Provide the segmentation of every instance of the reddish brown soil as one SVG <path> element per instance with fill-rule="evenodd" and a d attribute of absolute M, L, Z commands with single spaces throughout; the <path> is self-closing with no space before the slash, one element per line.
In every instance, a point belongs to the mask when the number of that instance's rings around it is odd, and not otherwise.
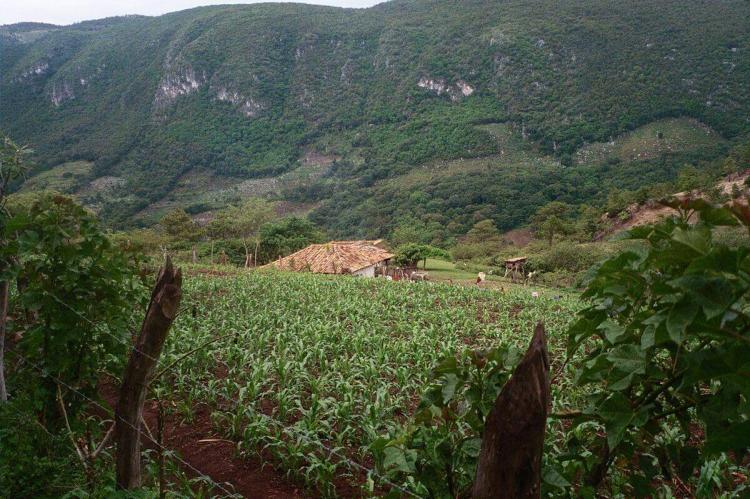
<path fill-rule="evenodd" d="M 198 409 L 194 421 L 190 424 L 184 424 L 175 416 L 166 416 L 163 446 L 178 453 L 183 460 L 227 489 L 238 493 L 247 498 L 269 499 L 313 497 L 287 479 L 269 465 L 263 466 L 258 460 L 238 457 L 235 452 L 235 444 L 216 435 L 212 428 L 208 409 L 204 407 Z M 152 433 L 156 432 L 157 413 L 155 401 L 147 401 L 144 410 L 144 418 Z M 100 389 L 101 397 L 113 408 L 117 398 L 117 388 L 111 384 L 101 384 Z M 183 465 L 183 471 L 190 476 L 197 476 L 196 472 Z M 153 443 L 144 438 L 144 446 L 154 447 Z M 221 493 L 221 489 L 214 492 Z"/>
<path fill-rule="evenodd" d="M 628 207 L 629 218 L 623 221 L 616 221 L 612 227 L 604 233 L 600 234 L 600 238 L 604 237 L 611 234 L 643 225 L 656 223 L 670 216 L 676 215 L 677 211 L 652 201 L 642 205 L 635 204 Z M 743 191 L 747 194 L 748 189 L 745 185 L 745 181 L 750 175 L 750 170 L 749 170 L 728 175 L 716 184 L 716 187 L 725 194 L 731 194 L 735 188 Z M 680 198 L 699 198 L 704 197 L 704 193 L 697 191 L 685 192 L 675 193 L 673 197 Z"/>

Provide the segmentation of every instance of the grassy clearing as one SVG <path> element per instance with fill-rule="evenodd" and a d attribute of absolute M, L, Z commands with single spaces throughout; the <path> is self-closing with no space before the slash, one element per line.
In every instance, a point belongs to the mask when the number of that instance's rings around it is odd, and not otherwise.
<path fill-rule="evenodd" d="M 452 160 L 431 162 L 415 168 L 407 174 L 383 181 L 381 184 L 402 187 L 418 187 L 433 181 L 450 177 L 456 175 L 474 173 L 486 173 L 511 168 L 518 168 L 534 170 L 544 169 L 545 170 L 559 166 L 559 160 L 552 157 L 543 155 L 533 150 L 509 124 L 503 123 L 480 125 L 475 128 L 489 133 L 496 143 L 498 154 L 475 158 L 463 158 Z"/>
<path fill-rule="evenodd" d="M 154 225 L 168 212 L 177 208 L 183 208 L 194 214 L 223 208 L 230 204 L 252 197 L 278 197 L 283 190 L 313 182 L 325 172 L 327 167 L 316 163 L 305 163 L 295 169 L 279 176 L 247 179 L 220 176 L 208 170 L 202 169 L 194 169 L 179 178 L 175 187 L 161 200 L 148 206 L 137 214 L 139 220 Z M 287 203 L 289 212 L 305 214 L 310 208 L 294 203 Z"/>
<path fill-rule="evenodd" d="M 474 281 L 476 278 L 476 273 L 466 269 L 457 268 L 455 263 L 443 260 L 431 259 L 427 259 L 427 263 L 426 268 L 422 269 L 421 262 L 419 269 L 427 271 L 431 280 L 438 281 Z"/>
<path fill-rule="evenodd" d="M 551 298 L 558 297 L 563 295 L 576 296 L 576 293 L 561 288 L 545 286 L 537 282 L 528 284 L 514 283 L 510 279 L 497 275 L 489 274 L 490 270 L 482 266 L 463 262 L 458 264 L 444 260 L 428 259 L 426 270 L 430 280 L 434 282 L 476 287 L 477 272 L 484 271 L 487 279 L 478 287 L 502 292 L 509 291 L 516 293 L 524 293 L 530 295 L 535 291 L 541 296 Z M 422 270 L 421 263 L 419 269 Z"/>
<path fill-rule="evenodd" d="M 227 275 L 191 271 L 184 281 L 184 312 L 179 315 L 162 359 L 164 366 L 212 338 L 221 338 L 183 361 L 162 382 L 161 390 L 173 400 L 173 410 L 190 422 L 200 404 L 209 405 L 217 432 L 237 442 L 239 452 L 245 455 L 261 455 L 310 487 L 324 493 L 334 493 L 334 489 L 368 487 L 366 478 L 355 468 L 324 450 L 333 448 L 367 467 L 373 465 L 369 445 L 379 436 L 402 427 L 415 409 L 434 364 L 441 358 L 468 349 L 482 349 L 504 344 L 525 348 L 535 323 L 543 319 L 549 331 L 553 370 L 564 369 L 565 331 L 580 303 L 574 296 L 532 298 L 527 289 L 509 289 L 502 293 L 489 289 L 432 283 L 390 282 L 383 280 L 258 271 Z M 554 390 L 570 388 L 567 378 L 558 382 Z M 456 270 L 443 266 L 446 275 L 460 275 Z M 569 393 L 556 399 L 557 404 L 570 397 Z M 368 488 L 383 486 L 377 482 Z M 428 270 L 436 263 L 430 260 Z"/>
<path fill-rule="evenodd" d="M 77 161 L 64 163 L 49 170 L 34 176 L 25 181 L 19 192 L 28 192 L 46 190 L 52 190 L 64 193 L 69 193 L 75 190 L 79 185 L 81 181 L 86 179 L 92 173 L 93 163 L 86 161 Z"/>
<path fill-rule="evenodd" d="M 576 163 L 580 165 L 587 165 L 599 163 L 613 159 L 625 162 L 652 159 L 662 154 L 697 151 L 703 149 L 712 147 L 724 142 L 723 138 L 709 127 L 697 120 L 689 118 L 673 118 L 653 122 L 617 137 L 611 142 L 607 142 L 590 144 L 580 149 L 576 155 Z"/>

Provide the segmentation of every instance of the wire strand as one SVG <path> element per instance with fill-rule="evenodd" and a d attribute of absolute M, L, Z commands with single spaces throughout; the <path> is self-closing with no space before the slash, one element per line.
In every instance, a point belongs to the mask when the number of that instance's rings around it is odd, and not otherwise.
<path fill-rule="evenodd" d="M 147 439 L 164 452 L 167 452 L 173 455 L 175 459 L 201 477 L 206 479 L 211 485 L 219 488 L 230 497 L 237 497 L 236 493 L 231 492 L 210 477 L 179 457 L 176 451 L 170 449 L 165 447 L 138 428 L 120 416 L 119 416 L 115 410 L 114 417 L 130 427 L 139 434 Z M 50 373 L 45 369 L 22 355 L 13 350 L 8 351 L 39 372 L 44 377 L 49 377 L 60 385 L 80 396 L 87 401 L 102 410 L 108 413 L 108 409 L 99 403 Z"/>

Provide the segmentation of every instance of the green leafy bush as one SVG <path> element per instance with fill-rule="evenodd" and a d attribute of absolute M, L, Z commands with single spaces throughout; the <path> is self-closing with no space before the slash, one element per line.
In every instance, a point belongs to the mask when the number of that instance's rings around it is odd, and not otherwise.
<path fill-rule="evenodd" d="M 77 480 L 82 481 L 81 472 L 77 465 L 76 458 L 67 436 L 61 432 L 52 433 L 37 423 L 34 404 L 30 398 L 20 395 L 8 402 L 0 405 L 0 487 L 3 497 L 58 497 L 66 485 Z M 24 389 L 33 389 L 33 383 L 27 383 Z"/>
<path fill-rule="evenodd" d="M 488 243 L 459 243 L 451 249 L 451 254 L 454 260 L 477 260 L 489 257 L 494 254 L 499 250 L 498 244 L 493 242 Z"/>
<path fill-rule="evenodd" d="M 539 272 L 546 272 L 565 271 L 573 273 L 583 272 L 599 261 L 606 255 L 607 250 L 602 244 L 579 244 L 569 241 L 560 241 L 549 247 L 533 254 L 529 257 L 528 266 L 529 270 Z"/>
<path fill-rule="evenodd" d="M 429 497 L 464 497 L 468 492 L 473 482 L 485 419 L 491 409 L 498 394 L 509 377 L 521 354 L 516 349 L 501 347 L 487 352 L 465 352 L 457 357 L 446 357 L 436 366 L 411 424 L 403 433 L 375 440 L 370 446 L 379 468 L 391 478 L 409 484 L 416 494 Z"/>
<path fill-rule="evenodd" d="M 147 295 L 138 274 L 133 254 L 122 251 L 111 242 L 100 229 L 95 218 L 71 199 L 60 195 L 43 196 L 29 209 L 15 214 L 6 227 L 8 244 L 0 250 L 4 255 L 15 257 L 15 265 L 9 274 L 18 281 L 17 316 L 25 319 L 14 324 L 21 338 L 17 346 L 25 356 L 57 378 L 85 393 L 93 395 L 101 370 L 111 370 L 123 363 L 130 331 Z M 40 384 L 38 391 L 47 413 L 58 414 L 54 400 L 57 387 L 49 379 Z M 72 402 L 71 415 L 80 407 L 80 398 L 65 392 L 65 401 Z"/>
<path fill-rule="evenodd" d="M 569 331 L 569 356 L 585 354 L 576 382 L 590 391 L 590 402 L 574 420 L 568 435 L 569 453 L 560 460 L 570 482 L 580 484 L 576 494 L 592 496 L 609 472 L 627 477 L 620 487 L 625 495 L 641 497 L 651 494 L 653 482 L 677 477 L 688 483 L 701 467 L 717 456 L 744 456 L 750 446 L 750 423 L 747 418 L 750 387 L 746 373 L 750 365 L 750 249 L 747 244 L 732 248 L 713 239 L 714 226 L 750 226 L 750 211 L 746 205 L 735 204 L 732 209 L 715 207 L 701 200 L 670 203 L 682 216 L 657 225 L 634 228 L 628 237 L 640 244 L 604 262 L 596 271 L 583 296 L 592 302 Z M 700 223 L 687 223 L 695 211 L 700 214 Z"/>
<path fill-rule="evenodd" d="M 394 260 L 398 265 L 405 266 L 416 266 L 420 261 L 424 261 L 426 266 L 426 258 L 437 258 L 446 260 L 450 260 L 450 255 L 446 250 L 425 244 L 410 243 L 401 246 L 396 249 Z"/>

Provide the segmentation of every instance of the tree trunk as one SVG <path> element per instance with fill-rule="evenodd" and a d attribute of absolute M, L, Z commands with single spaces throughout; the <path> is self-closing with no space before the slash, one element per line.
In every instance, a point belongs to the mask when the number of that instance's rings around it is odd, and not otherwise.
<path fill-rule="evenodd" d="M 141 485 L 140 453 L 140 442 L 142 414 L 148 385 L 160 354 L 169 329 L 177 313 L 181 298 L 181 271 L 174 269 L 171 260 L 167 257 L 164 267 L 160 270 L 142 326 L 124 374 L 116 411 L 115 423 L 116 463 L 116 481 L 119 489 L 134 489 Z"/>
<path fill-rule="evenodd" d="M 9 283 L 7 280 L 0 282 L 0 403 L 7 401 L 7 393 L 5 381 L 5 376 L 4 353 L 8 308 L 9 292 Z"/>
<path fill-rule="evenodd" d="M 254 267 L 257 267 L 257 258 L 259 247 L 259 239 L 256 239 L 255 249 L 254 253 L 253 264 Z"/>
<path fill-rule="evenodd" d="M 251 256 L 247 242 L 243 241 L 243 245 L 245 250 L 245 268 L 249 268 L 250 266 L 250 260 Z"/>
<path fill-rule="evenodd" d="M 541 494 L 541 472 L 544 437 L 550 397 L 549 365 L 544 327 L 540 322 L 536 327 L 531 343 L 525 355 L 500 393 L 486 421 L 472 498 L 479 499 L 499 497 L 518 498 L 539 498 Z"/>
<path fill-rule="evenodd" d="M 192 263 L 195 264 L 197 263 L 197 255 L 196 248 L 194 245 L 192 248 Z"/>

